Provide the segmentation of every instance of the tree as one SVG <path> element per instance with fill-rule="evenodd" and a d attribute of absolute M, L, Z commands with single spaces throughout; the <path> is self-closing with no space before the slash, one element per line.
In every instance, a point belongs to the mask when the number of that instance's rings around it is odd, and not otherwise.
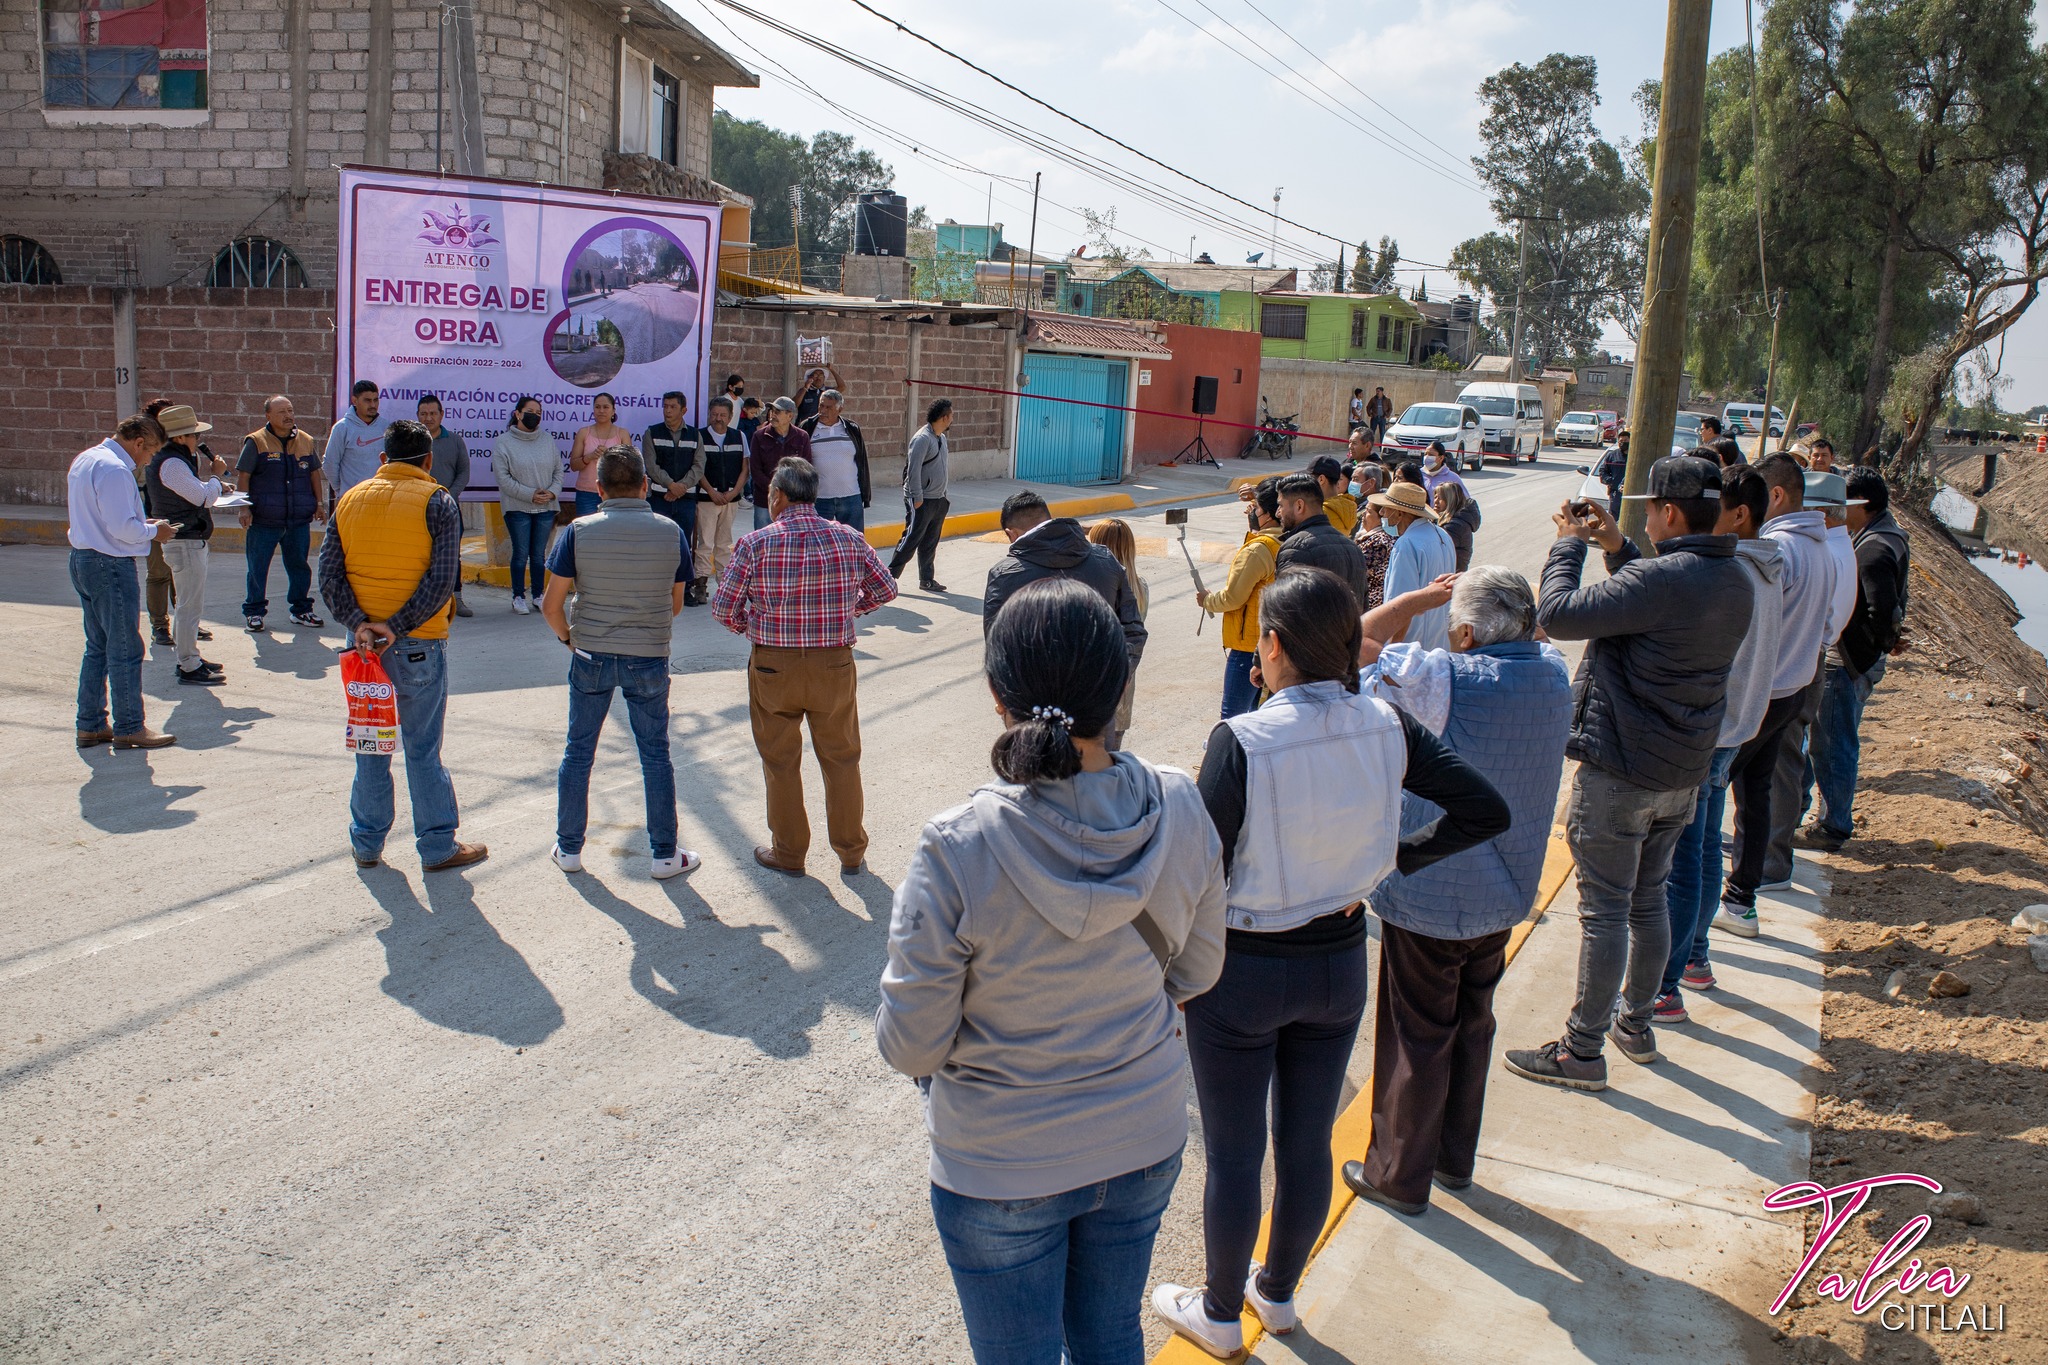
<path fill-rule="evenodd" d="M 714 110 L 712 178 L 753 198 L 753 240 L 765 246 L 798 245 L 808 279 L 837 286 L 840 257 L 852 249 L 852 202 L 859 191 L 891 185 L 894 170 L 872 151 L 857 146 L 845 133 L 818 132 L 809 142 L 755 120 L 739 120 L 723 110 Z M 792 187 L 801 210 L 800 221 L 792 222 Z"/>
<path fill-rule="evenodd" d="M 1551 54 L 1533 67 L 1514 63 L 1484 80 L 1478 91 L 1486 112 L 1479 131 L 1486 151 L 1472 163 L 1492 196 L 1491 209 L 1505 229 L 1467 240 L 1454 248 L 1449 264 L 1462 281 L 1490 296 L 1497 312 L 1514 308 L 1520 247 L 1514 230 L 1519 217 L 1529 214 L 1529 265 L 1524 287 L 1524 347 L 1542 364 L 1591 349 L 1605 317 L 1632 321 L 1641 291 L 1642 238 L 1649 204 L 1648 183 L 1625 163 L 1621 150 L 1598 136 L 1591 117 L 1598 104 L 1596 62 L 1592 57 Z"/>
<path fill-rule="evenodd" d="M 1397 240 L 1383 234 L 1379 239 L 1377 259 L 1369 243 L 1362 240 L 1358 246 L 1356 259 L 1349 276 L 1349 292 L 1365 294 L 1382 294 L 1394 291 L 1396 268 L 1401 258 Z"/>

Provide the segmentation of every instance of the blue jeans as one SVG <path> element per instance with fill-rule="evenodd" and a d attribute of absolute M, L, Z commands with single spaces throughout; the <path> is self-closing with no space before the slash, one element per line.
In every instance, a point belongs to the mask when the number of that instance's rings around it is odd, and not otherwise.
<path fill-rule="evenodd" d="M 1155 1165 L 1074 1190 L 1039 1198 L 1012 1200 L 976 1199 L 933 1186 L 930 1201 L 977 1365 L 1139 1365 L 1145 1360 L 1140 1314 L 1157 1229 L 1181 1169 L 1180 1152 Z"/>
<path fill-rule="evenodd" d="M 597 511 L 601 503 L 601 496 L 597 491 L 578 489 L 574 491 L 575 512 L 578 517 L 587 516 Z"/>
<path fill-rule="evenodd" d="M 311 577 L 309 559 L 310 523 L 283 527 L 251 526 L 244 531 L 246 566 L 245 598 L 242 608 L 243 617 L 264 617 L 268 611 L 267 584 L 273 554 L 281 547 L 287 579 L 287 599 L 290 612 L 303 614 L 312 612 Z"/>
<path fill-rule="evenodd" d="M 564 853 L 580 853 L 585 843 L 589 785 L 597 743 L 615 691 L 623 692 L 640 759 L 652 856 L 657 859 L 674 857 L 678 841 L 675 782 L 668 735 L 669 662 L 667 656 L 643 657 L 574 650 L 569 669 L 569 725 L 565 752 L 558 771 L 557 843 Z"/>
<path fill-rule="evenodd" d="M 522 584 L 528 579 L 530 567 L 531 599 L 537 603 L 545 590 L 545 560 L 555 518 L 553 510 L 534 513 L 506 510 L 503 514 L 510 542 L 510 585 L 514 597 L 528 595 Z"/>
<path fill-rule="evenodd" d="M 1227 720 L 1236 715 L 1255 710 L 1258 704 L 1259 689 L 1251 681 L 1251 673 L 1258 663 L 1256 651 L 1226 650 L 1226 667 L 1223 688 L 1221 718 Z"/>
<path fill-rule="evenodd" d="M 77 690 L 76 727 L 79 731 L 96 731 L 107 727 L 111 697 L 112 730 L 118 735 L 138 734 L 144 725 L 140 679 L 144 648 L 139 626 L 141 596 L 136 560 L 73 547 L 69 561 L 70 579 L 82 605 L 85 642 Z"/>
<path fill-rule="evenodd" d="M 1719 904 L 1723 862 L 1722 831 L 1730 772 L 1739 746 L 1716 749 L 1708 779 L 1699 787 L 1693 815 L 1675 847 L 1665 892 L 1672 939 L 1659 994 L 1673 992 L 1688 964 L 1709 962 L 1709 930 Z"/>
<path fill-rule="evenodd" d="M 817 499 L 816 510 L 820 517 L 846 525 L 857 530 L 864 530 L 864 507 L 858 494 L 844 497 L 824 498 Z"/>
<path fill-rule="evenodd" d="M 445 641 L 403 638 L 386 649 L 380 659 L 394 686 L 417 849 L 423 865 L 432 865 L 454 855 L 459 814 L 451 777 L 440 757 L 447 693 Z M 391 755 L 358 754 L 350 802 L 350 843 L 359 858 L 379 857 L 395 818 Z"/>
<path fill-rule="evenodd" d="M 772 520 L 765 502 L 754 504 L 752 510 L 752 528 L 758 531 L 770 525 Z"/>
<path fill-rule="evenodd" d="M 1860 721 L 1866 702 L 1887 668 L 1882 654 L 1866 673 L 1858 675 L 1835 661 L 1827 662 L 1819 712 L 1809 734 L 1809 757 L 1816 800 L 1814 823 L 1826 834 L 1843 840 L 1853 835 L 1853 804 L 1860 757 Z"/>

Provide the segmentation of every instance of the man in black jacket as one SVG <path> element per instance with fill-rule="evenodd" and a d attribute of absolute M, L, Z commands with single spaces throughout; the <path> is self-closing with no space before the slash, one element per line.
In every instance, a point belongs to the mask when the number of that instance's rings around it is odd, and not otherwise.
<path fill-rule="evenodd" d="M 1720 511 L 1721 471 L 1712 461 L 1679 454 L 1655 462 L 1649 480 L 1647 527 L 1658 556 L 1644 559 L 1596 501 L 1568 502 L 1553 519 L 1559 531 L 1544 571 L 1537 621 L 1551 639 L 1590 641 L 1574 684 L 1576 711 L 1566 754 L 1580 761 L 1566 815 L 1568 842 L 1576 863 L 1582 931 L 1578 994 L 1562 1038 L 1539 1048 L 1507 1052 L 1505 1066 L 1528 1079 L 1589 1091 L 1606 1088 L 1605 1038 L 1638 1064 L 1659 1060 L 1649 1022 L 1671 942 L 1666 887 L 1677 839 L 1690 820 L 1718 740 L 1730 666 L 1750 623 L 1755 597 L 1732 535 L 1712 535 Z M 1608 555 L 1606 581 L 1580 587 L 1587 542 L 1597 540 Z"/>
<path fill-rule="evenodd" d="M 1854 545 L 1859 573 L 1855 609 L 1826 660 L 1819 711 L 1808 740 L 1814 779 L 1815 804 L 1811 821 L 1793 839 L 1799 847 L 1834 852 L 1853 834 L 1853 804 L 1860 754 L 1859 726 L 1864 706 L 1886 669 L 1886 657 L 1899 643 L 1907 604 L 1910 549 L 1906 535 L 1889 513 L 1889 489 L 1878 470 L 1861 466 L 1848 471 L 1847 523 Z"/>
<path fill-rule="evenodd" d="M 1276 560 L 1276 576 L 1292 568 L 1318 567 L 1330 571 L 1351 588 L 1362 613 L 1367 609 L 1368 575 L 1364 555 L 1351 538 L 1338 530 L 1323 511 L 1323 488 L 1316 478 L 1303 473 L 1284 477 L 1278 485 L 1278 507 L 1283 536 Z"/>
<path fill-rule="evenodd" d="M 699 429 L 687 422 L 688 399 L 681 391 L 669 391 L 662 398 L 663 421 L 650 425 L 642 435 L 641 452 L 649 484 L 648 500 L 652 510 L 678 523 L 686 559 L 693 558 L 691 546 L 697 522 L 697 486 L 702 476 Z M 686 590 L 685 602 L 699 606 L 707 598 L 694 580 Z"/>
<path fill-rule="evenodd" d="M 1072 578 L 1097 591 L 1116 612 L 1123 628 L 1132 668 L 1138 667 L 1148 636 L 1136 597 L 1122 565 L 1108 549 L 1090 541 L 1074 518 L 1053 518 L 1041 495 L 1028 491 L 1011 495 L 1002 505 L 1001 527 L 1011 544 L 1009 554 L 990 570 L 984 596 L 984 634 L 989 630 L 1006 600 L 1026 584 L 1048 578 Z"/>
<path fill-rule="evenodd" d="M 829 387 L 818 396 L 816 411 L 797 423 L 811 438 L 811 460 L 819 474 L 818 515 L 864 531 L 864 511 L 871 505 L 872 494 L 868 458 L 863 435 L 858 424 L 843 416 L 841 393 Z"/>

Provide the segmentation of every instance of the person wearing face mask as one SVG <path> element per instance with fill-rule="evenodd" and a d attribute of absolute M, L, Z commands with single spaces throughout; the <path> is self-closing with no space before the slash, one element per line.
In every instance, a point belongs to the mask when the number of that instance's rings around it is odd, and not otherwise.
<path fill-rule="evenodd" d="M 1446 451 L 1441 442 L 1433 441 L 1426 451 L 1422 462 L 1423 484 L 1426 492 L 1433 496 L 1438 488 L 1449 483 L 1456 483 L 1463 488 L 1464 482 L 1456 470 L 1449 464 Z"/>
<path fill-rule="evenodd" d="M 541 429 L 542 409 L 538 398 L 523 396 L 516 402 L 509 428 L 493 443 L 492 466 L 510 545 L 512 610 L 526 615 L 541 598 L 545 587 L 545 558 L 562 489 L 563 469 L 560 451 L 552 434 Z"/>
<path fill-rule="evenodd" d="M 1275 576 L 1280 537 L 1278 478 L 1261 480 L 1246 511 L 1249 528 L 1244 542 L 1233 559 L 1223 588 L 1203 595 L 1199 603 L 1206 612 L 1222 615 L 1223 645 L 1226 655 L 1221 717 L 1224 721 L 1258 706 L 1259 688 L 1250 680 L 1257 661 L 1258 611 L 1261 594 Z"/>
<path fill-rule="evenodd" d="M 1455 547 L 1449 536 L 1442 530 L 1422 488 L 1409 482 L 1397 480 L 1386 493 L 1370 495 L 1367 503 L 1382 515 L 1395 542 L 1384 582 L 1383 596 L 1388 602 L 1456 570 Z M 1406 638 L 1427 648 L 1447 647 L 1447 611 L 1440 607 L 1414 618 Z"/>
<path fill-rule="evenodd" d="M 1361 516 L 1353 537 L 1365 561 L 1367 589 L 1364 608 L 1369 611 L 1385 601 L 1385 580 L 1397 539 L 1384 524 L 1378 509 L 1368 506 L 1368 499 L 1384 490 L 1392 477 L 1384 467 L 1375 463 L 1361 463 L 1353 468 L 1347 492 L 1361 505 Z"/>

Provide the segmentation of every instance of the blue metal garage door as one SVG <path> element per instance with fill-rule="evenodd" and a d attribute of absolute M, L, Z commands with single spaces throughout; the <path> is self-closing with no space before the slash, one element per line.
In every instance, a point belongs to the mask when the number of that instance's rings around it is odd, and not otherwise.
<path fill-rule="evenodd" d="M 1075 403 L 1047 402 L 1043 398 L 1077 399 L 1089 403 L 1122 405 L 1127 395 L 1127 362 L 1076 356 L 1027 352 L 1023 359 L 1027 390 L 1035 396 L 1019 399 L 1017 479 L 1068 484 L 1114 483 L 1121 479 L 1126 414 L 1117 408 L 1081 406 Z"/>

